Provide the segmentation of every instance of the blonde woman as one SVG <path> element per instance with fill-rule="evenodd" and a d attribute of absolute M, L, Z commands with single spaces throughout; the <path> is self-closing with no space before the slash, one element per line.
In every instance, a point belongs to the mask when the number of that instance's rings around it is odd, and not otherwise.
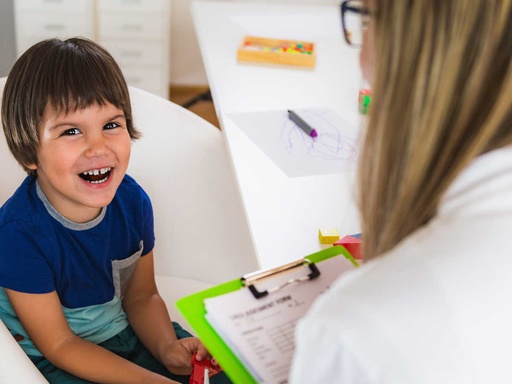
<path fill-rule="evenodd" d="M 512 0 L 377 0 L 365 2 L 350 0 L 341 4 L 347 41 L 354 44 L 360 35 L 347 22 L 348 17 L 359 17 L 362 28 L 361 67 L 373 90 L 372 108 L 366 129 L 359 171 L 360 207 L 366 265 L 353 273 L 344 276 L 318 300 L 306 318 L 298 325 L 296 333 L 297 348 L 290 383 L 511 383 L 510 350 L 512 343 Z"/>

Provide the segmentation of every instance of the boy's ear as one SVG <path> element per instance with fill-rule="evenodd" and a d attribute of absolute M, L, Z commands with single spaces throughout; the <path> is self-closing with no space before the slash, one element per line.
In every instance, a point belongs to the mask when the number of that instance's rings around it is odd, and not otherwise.
<path fill-rule="evenodd" d="M 36 164 L 24 164 L 26 168 L 27 168 L 33 171 L 37 170 L 37 168 L 38 168 Z"/>

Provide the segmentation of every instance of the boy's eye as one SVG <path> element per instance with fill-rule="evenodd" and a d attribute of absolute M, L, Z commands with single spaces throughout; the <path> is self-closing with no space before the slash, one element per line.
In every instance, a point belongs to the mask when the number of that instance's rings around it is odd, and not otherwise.
<path fill-rule="evenodd" d="M 104 127 L 105 130 L 113 129 L 121 126 L 120 125 L 120 124 L 113 122 L 109 122 L 111 123 L 107 123 Z"/>
<path fill-rule="evenodd" d="M 77 128 L 69 128 L 71 129 L 67 129 L 61 133 L 61 136 L 67 136 L 76 135 L 80 134 L 80 130 Z"/>

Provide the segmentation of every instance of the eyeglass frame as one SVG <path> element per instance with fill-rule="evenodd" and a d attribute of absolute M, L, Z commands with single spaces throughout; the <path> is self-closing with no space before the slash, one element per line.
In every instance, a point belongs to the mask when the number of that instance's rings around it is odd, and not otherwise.
<path fill-rule="evenodd" d="M 361 21 L 363 21 L 363 29 L 364 31 L 367 27 L 368 22 L 371 15 L 372 14 L 369 9 L 363 7 L 359 8 L 350 5 L 350 3 L 356 3 L 354 2 L 362 3 L 362 0 L 344 0 L 340 5 L 341 19 L 342 23 L 342 27 L 345 40 L 349 46 L 358 47 L 362 44 L 356 44 L 350 41 L 348 32 L 345 20 L 345 16 L 347 12 L 352 12 L 360 15 L 365 18 Z"/>

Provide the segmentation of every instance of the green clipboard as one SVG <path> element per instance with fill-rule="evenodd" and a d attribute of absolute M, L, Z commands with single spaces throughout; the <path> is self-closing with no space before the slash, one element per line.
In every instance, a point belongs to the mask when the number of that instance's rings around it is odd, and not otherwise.
<path fill-rule="evenodd" d="M 205 299 L 223 295 L 246 287 L 243 282 L 242 277 L 222 284 L 180 299 L 176 302 L 176 306 L 190 325 L 195 333 L 201 340 L 209 351 L 215 358 L 231 380 L 235 383 L 252 384 L 257 384 L 257 382 L 238 358 L 224 342 L 208 322 L 205 317 L 206 313 L 204 302 Z M 308 264 L 314 264 L 341 254 L 351 261 L 354 266 L 359 266 L 359 264 L 343 246 L 334 246 L 305 257 L 301 262 Z"/>

